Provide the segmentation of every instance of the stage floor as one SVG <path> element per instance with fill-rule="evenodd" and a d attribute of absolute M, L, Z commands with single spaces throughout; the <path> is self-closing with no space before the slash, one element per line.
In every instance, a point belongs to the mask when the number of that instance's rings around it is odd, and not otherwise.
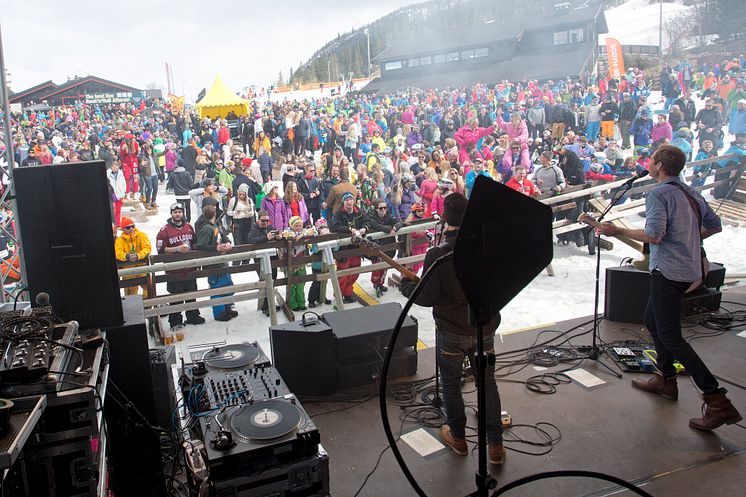
<path fill-rule="evenodd" d="M 529 391 L 522 383 L 498 382 L 503 407 L 517 424 L 553 423 L 561 430 L 561 439 L 549 454 L 541 456 L 525 455 L 510 449 L 530 449 L 524 444 L 509 443 L 506 465 L 489 469 L 500 486 L 525 476 L 545 471 L 576 469 L 606 473 L 636 483 L 654 496 L 742 495 L 746 484 L 746 429 L 736 425 L 724 426 L 709 434 L 688 428 L 688 418 L 700 414 L 701 401 L 693 384 L 685 376 L 679 379 L 679 401 L 674 402 L 631 388 L 630 381 L 641 373 L 625 373 L 620 380 L 594 361 L 585 360 L 578 366 L 605 382 L 589 389 L 576 382 L 558 385 L 556 394 L 544 395 Z M 303 403 L 320 430 L 323 446 L 329 454 L 332 496 L 352 497 L 374 467 L 381 451 L 387 446 L 380 419 L 377 398 L 360 404 L 330 403 Z M 467 457 L 460 457 L 445 448 L 424 457 L 400 440 L 399 447 L 413 474 L 429 497 L 468 495 L 473 490 L 477 459 L 476 449 Z M 710 331 L 698 326 L 687 331 L 699 335 L 692 344 L 716 376 L 720 377 L 736 407 L 746 415 L 746 338 L 732 331 L 715 336 L 706 336 Z M 538 497 L 624 495 L 634 494 L 605 481 L 572 478 L 539 481 L 510 491 L 504 495 Z M 370 497 L 406 496 L 415 495 L 388 449 L 359 495 Z M 606 342 L 647 336 L 641 325 L 601 321 L 601 338 Z M 506 336 L 504 343 L 496 342 L 497 353 L 532 345 L 542 328 Z M 746 287 L 724 291 L 723 300 L 742 304 L 722 303 L 729 310 L 743 310 L 746 303 Z M 434 349 L 420 350 L 418 379 L 434 375 Z M 389 400 L 389 413 L 393 429 L 398 432 L 401 425 L 399 407 Z M 538 374 L 532 365 L 506 378 L 521 381 Z M 591 319 L 587 318 L 558 323 L 552 328 L 563 332 Z M 592 337 L 589 333 L 571 341 L 575 345 L 589 345 Z M 402 431 L 407 433 L 420 427 L 406 422 Z M 463 386 L 465 391 L 473 391 L 474 384 L 470 381 Z M 476 393 L 468 393 L 465 398 L 476 403 Z M 538 440 L 529 430 L 521 429 L 520 433 Z M 572 333 L 591 329 L 590 322 Z M 471 413 L 468 425 L 476 426 L 476 419 Z M 541 341 L 559 333 L 541 334 Z M 563 364 L 548 370 L 567 369 L 569 365 Z M 616 369 L 614 362 L 604 356 L 604 361 Z M 437 429 L 426 430 L 437 439 Z"/>

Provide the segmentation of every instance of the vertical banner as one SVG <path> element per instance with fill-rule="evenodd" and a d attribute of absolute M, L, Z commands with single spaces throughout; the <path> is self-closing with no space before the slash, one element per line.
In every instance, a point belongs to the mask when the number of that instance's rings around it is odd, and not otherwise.
<path fill-rule="evenodd" d="M 622 47 L 619 41 L 614 38 L 606 38 L 605 42 L 609 68 L 609 76 L 616 78 L 621 78 L 625 73 L 623 54 Z"/>

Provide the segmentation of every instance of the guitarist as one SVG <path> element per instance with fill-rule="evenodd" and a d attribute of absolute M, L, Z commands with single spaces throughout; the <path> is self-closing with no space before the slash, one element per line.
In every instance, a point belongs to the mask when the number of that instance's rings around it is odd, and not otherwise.
<path fill-rule="evenodd" d="M 342 233 L 349 236 L 358 237 L 364 237 L 368 229 L 368 221 L 363 213 L 359 210 L 355 204 L 356 196 L 349 192 L 344 192 L 341 196 L 342 204 L 341 208 L 334 213 L 331 225 L 331 231 L 335 233 Z M 353 287 L 359 275 L 355 274 L 348 276 L 343 276 L 339 277 L 339 282 L 343 296 L 344 303 L 352 303 L 355 301 L 353 297 Z M 344 269 L 356 267 L 360 267 L 362 258 L 358 255 L 337 259 L 337 269 Z M 340 254 L 344 253 L 341 249 Z"/>
<path fill-rule="evenodd" d="M 726 396 L 727 391 L 722 387 L 689 343 L 683 339 L 681 329 L 681 312 L 682 298 L 694 282 L 704 278 L 702 239 L 722 231 L 720 219 L 698 192 L 681 182 L 679 175 L 686 163 L 686 155 L 679 149 L 670 145 L 663 145 L 654 153 L 649 168 L 650 176 L 659 183 L 646 197 L 646 223 L 644 229 L 627 229 L 605 222 L 599 228 L 603 235 L 621 235 L 650 244 L 650 294 L 643 320 L 655 343 L 658 372 L 646 381 L 636 379 L 631 382 L 634 387 L 676 401 L 678 396 L 674 359 L 678 359 L 702 393 L 704 403 L 703 416 L 689 419 L 690 427 L 702 430 L 712 430 L 724 424 L 732 424 L 740 421 L 742 417 Z"/>
<path fill-rule="evenodd" d="M 378 231 L 395 235 L 397 231 L 403 227 L 404 223 L 400 220 L 392 216 L 388 211 L 387 201 L 378 199 L 374 212 L 369 215 L 368 223 L 372 231 Z M 386 268 L 371 272 L 371 281 L 378 297 L 380 297 L 382 293 L 388 290 L 384 283 L 386 275 Z M 391 257 L 395 256 L 393 251 L 387 254 Z M 378 262 L 378 258 L 372 259 L 373 264 Z M 385 240 L 393 240 L 392 239 L 383 239 L 379 242 L 383 244 Z"/>
<path fill-rule="evenodd" d="M 436 326 L 437 348 L 437 357 L 443 388 L 443 399 L 448 423 L 440 427 L 440 438 L 458 455 L 466 456 L 469 452 L 465 436 L 466 418 L 461 388 L 462 365 L 465 357 L 473 358 L 477 347 L 475 327 L 470 324 L 468 304 L 456 277 L 452 259 L 435 268 L 435 273 L 430 276 L 414 302 L 420 306 L 433 307 L 433 315 Z M 500 398 L 494 378 L 494 363 L 487 366 L 486 381 L 488 459 L 491 464 L 501 465 L 505 459 L 505 449 L 503 445 Z M 428 271 L 437 259 L 452 252 L 457 238 L 460 224 L 467 206 L 467 199 L 459 193 L 452 193 L 445 198 L 443 216 L 446 224 L 443 243 L 429 250 L 424 261 L 424 273 Z M 494 351 L 494 333 L 498 324 L 497 320 L 483 327 L 484 348 L 487 353 Z M 400 288 L 403 295 L 408 297 L 413 294 L 416 284 L 412 279 L 402 278 Z"/>

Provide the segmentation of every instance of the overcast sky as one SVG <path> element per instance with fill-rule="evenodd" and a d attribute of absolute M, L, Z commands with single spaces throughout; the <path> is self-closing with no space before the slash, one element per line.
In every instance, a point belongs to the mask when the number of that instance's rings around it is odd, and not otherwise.
<path fill-rule="evenodd" d="M 0 0 L 0 12 L 6 66 L 11 74 L 11 90 L 19 91 L 50 79 L 59 84 L 76 75 L 93 75 L 144 89 L 151 83 L 166 88 L 165 61 L 171 65 L 177 93 L 181 94 L 183 85 L 187 95 L 193 96 L 204 87 L 209 87 L 217 74 L 235 91 L 252 84 L 266 85 L 276 82 L 280 69 L 287 80 L 290 67 L 296 68 L 326 42 L 354 27 L 360 27 L 404 5 L 419 3 L 423 0 L 381 0 L 358 2 L 346 0 L 293 0 L 245 1 L 211 0 L 204 1 L 126 0 L 118 2 L 106 0 Z"/>

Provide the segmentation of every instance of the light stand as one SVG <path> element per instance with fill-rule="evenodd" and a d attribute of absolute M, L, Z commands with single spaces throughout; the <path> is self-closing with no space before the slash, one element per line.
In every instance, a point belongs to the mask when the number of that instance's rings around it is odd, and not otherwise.
<path fill-rule="evenodd" d="M 485 312 L 481 313 L 470 307 L 470 318 L 477 331 L 477 351 L 474 358 L 474 367 L 476 367 L 477 397 L 477 427 L 478 465 L 475 477 L 477 489 L 466 497 L 487 497 L 490 490 L 496 488 L 497 480 L 489 474 L 487 467 L 487 425 L 486 420 L 487 416 L 486 409 L 486 370 L 490 361 L 494 362 L 495 358 L 494 353 L 485 355 L 483 336 L 483 325 L 489 323 L 489 317 Z"/>

